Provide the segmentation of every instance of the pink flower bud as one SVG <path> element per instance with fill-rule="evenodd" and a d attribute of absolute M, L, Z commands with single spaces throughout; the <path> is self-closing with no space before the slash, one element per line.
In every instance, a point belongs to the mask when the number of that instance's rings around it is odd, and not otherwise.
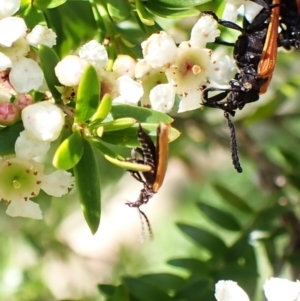
<path fill-rule="evenodd" d="M 4 103 L 0 103 L 0 124 L 6 126 L 12 125 L 17 122 L 20 118 L 20 111 L 16 105 L 6 102 L 2 102 Z"/>
<path fill-rule="evenodd" d="M 28 94 L 20 94 L 22 95 L 18 95 L 14 102 L 14 103 L 19 109 L 21 111 L 26 107 L 34 103 L 32 96 Z"/>

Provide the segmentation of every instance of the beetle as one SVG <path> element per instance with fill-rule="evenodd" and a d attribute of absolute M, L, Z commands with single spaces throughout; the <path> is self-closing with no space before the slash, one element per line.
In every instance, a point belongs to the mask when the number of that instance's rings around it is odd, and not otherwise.
<path fill-rule="evenodd" d="M 141 172 L 129 170 L 129 171 L 133 177 L 143 184 L 143 187 L 140 192 L 138 199 L 134 202 L 127 202 L 126 204 L 130 207 L 134 207 L 138 209 L 139 213 L 143 215 L 148 225 L 150 234 L 152 233 L 149 221 L 146 215 L 140 210 L 140 206 L 147 203 L 154 194 L 158 192 L 163 183 L 167 167 L 168 147 L 170 128 L 170 124 L 159 123 L 157 130 L 157 136 L 156 147 L 154 144 L 149 135 L 145 132 L 140 124 L 138 128 L 137 136 L 141 146 L 132 150 L 132 156 L 129 160 L 137 163 L 149 165 L 152 170 L 145 172 Z"/>

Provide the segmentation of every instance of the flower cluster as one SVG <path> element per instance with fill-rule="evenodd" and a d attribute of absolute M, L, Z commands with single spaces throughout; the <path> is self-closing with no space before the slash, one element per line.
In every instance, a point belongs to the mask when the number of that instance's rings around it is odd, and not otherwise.
<path fill-rule="evenodd" d="M 29 34 L 25 21 L 21 18 L 12 16 L 20 7 L 20 0 L 12 0 L 2 4 L 0 15 L 0 87 L 1 91 L 0 100 L 0 125 L 5 126 L 13 124 L 21 118 L 25 129 L 20 134 L 15 144 L 15 154 L 0 158 L 0 198 L 8 204 L 6 213 L 11 216 L 20 216 L 41 219 L 42 215 L 39 205 L 30 200 L 38 195 L 41 189 L 50 195 L 59 197 L 67 193 L 74 183 L 74 179 L 70 173 L 61 170 L 57 170 L 50 174 L 46 174 L 42 158 L 48 151 L 50 147 L 50 143 L 58 138 L 64 125 L 64 112 L 53 103 L 46 101 L 34 104 L 33 97 L 28 93 L 32 90 L 43 90 L 44 75 L 38 63 L 30 57 L 30 47 L 36 47 L 40 45 L 51 47 L 56 44 L 56 34 L 45 26 L 37 25 Z"/>
<path fill-rule="evenodd" d="M 41 189 L 45 191 L 48 195 L 59 197 L 67 193 L 70 188 L 74 185 L 74 179 L 71 174 L 62 170 L 57 170 L 49 174 L 45 174 L 44 169 L 44 164 L 41 163 L 41 157 L 47 153 L 50 147 L 50 143 L 58 138 L 63 127 L 64 123 L 64 115 L 61 109 L 54 104 L 46 101 L 27 106 L 22 112 L 22 120 L 25 129 L 20 134 L 15 144 L 15 155 L 5 157 L 0 160 L 0 195 L 3 200 L 8 203 L 7 214 L 14 217 L 17 216 L 28 217 L 36 219 L 42 219 L 42 214 L 38 205 L 30 200 L 38 195 Z"/>
<path fill-rule="evenodd" d="M 263 287 L 265 296 L 268 301 L 300 301 L 300 281 L 293 282 L 286 279 L 276 278 L 271 278 L 266 281 Z M 219 301 L 248 301 L 250 300 L 247 294 L 236 282 L 229 280 L 225 281 L 223 280 L 216 283 L 215 288 L 215 298 Z"/>
<path fill-rule="evenodd" d="M 12 16 L 20 7 L 20 0 L 12 0 L 1 7 L 0 20 L 0 86 L 1 90 L 0 109 L 0 125 L 10 125 L 20 118 L 20 112 L 26 105 L 32 103 L 32 99 L 27 93 L 32 90 L 38 90 L 42 85 L 44 80 L 44 76 L 40 67 L 36 61 L 29 57 L 30 51 L 30 47 L 36 47 L 39 45 L 45 45 L 52 47 L 56 42 L 56 34 L 50 29 L 45 26 L 38 25 L 34 27 L 32 31 L 28 33 L 28 29 L 23 18 Z"/>
<path fill-rule="evenodd" d="M 91 63 L 96 69 L 101 82 L 101 90 L 103 94 L 109 92 L 114 99 L 114 103 L 137 104 L 140 100 L 143 107 L 151 105 L 152 109 L 164 112 L 168 112 L 173 108 L 176 94 L 181 99 L 178 112 L 183 112 L 201 107 L 201 97 L 203 88 L 211 86 L 218 87 L 228 87 L 228 82 L 233 76 L 236 70 L 235 62 L 226 55 L 220 55 L 220 52 L 206 48 L 207 43 L 213 42 L 220 32 L 217 28 L 217 23 L 209 14 L 200 18 L 191 31 L 191 37 L 189 41 L 184 41 L 178 47 L 170 35 L 162 31 L 157 34 L 152 34 L 146 41 L 142 42 L 143 58 L 137 62 L 131 57 L 124 55 L 119 56 L 115 61 L 111 72 L 105 70 L 108 63 L 108 56 L 104 46 L 95 41 L 91 41 L 81 48 L 78 56 L 72 55 L 67 56 L 56 66 L 55 71 L 59 80 L 63 85 L 76 88 L 79 84 L 84 68 Z"/>

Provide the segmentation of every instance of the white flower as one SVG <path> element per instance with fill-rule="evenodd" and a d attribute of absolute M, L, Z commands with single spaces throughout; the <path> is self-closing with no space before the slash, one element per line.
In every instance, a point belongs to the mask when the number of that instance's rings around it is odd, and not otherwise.
<path fill-rule="evenodd" d="M 196 46 L 204 48 L 208 42 L 214 42 L 216 37 L 220 36 L 220 31 L 221 30 L 217 29 L 218 24 L 216 20 L 210 15 L 202 15 L 192 29 L 191 32 L 190 44 L 193 46 Z"/>
<path fill-rule="evenodd" d="M 201 48 L 196 46 L 192 47 L 189 43 L 183 42 L 180 46 L 178 56 L 172 66 L 166 70 L 166 74 L 169 81 L 174 87 L 178 94 L 184 94 L 195 89 L 199 89 L 202 85 L 206 84 L 208 72 L 210 69 L 210 53 Z"/>
<path fill-rule="evenodd" d="M 61 84 L 72 87 L 73 86 L 77 86 L 79 83 L 81 79 L 83 73 L 88 64 L 89 63 L 85 60 L 75 55 L 68 55 L 56 65 L 55 69 L 55 73 L 57 77 Z"/>
<path fill-rule="evenodd" d="M 56 170 L 56 171 L 48 175 L 44 175 L 42 179 L 41 188 L 42 189 L 49 195 L 55 196 L 56 197 L 60 197 L 68 193 L 68 191 L 74 184 L 75 180 L 71 173 L 68 172 L 63 170 Z"/>
<path fill-rule="evenodd" d="M 98 70 L 99 69 L 104 69 L 107 67 L 108 61 L 108 55 L 106 50 L 105 47 L 98 42 L 94 40 L 92 40 L 86 44 L 82 46 L 79 52 L 79 57 L 86 60 Z"/>
<path fill-rule="evenodd" d="M 43 73 L 41 69 L 37 63 L 33 60 L 28 58 L 22 57 L 17 60 L 13 61 L 13 67 L 9 75 L 10 82 L 16 91 L 20 93 L 26 93 L 32 90 L 36 90 L 42 85 L 44 77 Z"/>
<path fill-rule="evenodd" d="M 1 0 L 0 3 L 0 19 L 2 19 L 6 17 L 12 16 L 13 14 L 19 10 L 20 6 L 20 0 Z"/>
<path fill-rule="evenodd" d="M 214 81 L 218 83 L 220 85 L 228 85 L 229 81 L 233 78 L 237 70 L 235 61 L 232 59 L 227 55 L 215 61 L 210 65 L 210 69 L 208 73 L 208 75 L 209 79 Z"/>
<path fill-rule="evenodd" d="M 201 100 L 202 92 L 199 90 L 191 90 L 193 91 L 188 91 L 181 96 L 181 99 L 179 104 L 178 113 L 181 113 L 186 111 L 193 110 L 200 108 L 202 106 L 201 104 Z"/>
<path fill-rule="evenodd" d="M 44 101 L 30 105 L 23 109 L 22 114 L 22 118 L 25 130 L 28 136 L 38 140 L 45 141 L 53 141 L 57 139 L 63 127 L 64 123 L 64 115 L 61 109 L 56 106 L 56 105 L 49 102 Z"/>
<path fill-rule="evenodd" d="M 249 298 L 245 291 L 240 287 L 238 285 L 236 282 L 229 280 L 226 281 L 222 280 L 215 284 L 215 298 L 219 301 L 249 301 Z"/>
<path fill-rule="evenodd" d="M 36 25 L 32 30 L 26 37 L 27 40 L 30 45 L 36 47 L 39 45 L 45 45 L 49 47 L 51 47 L 56 44 L 56 39 L 57 35 L 53 32 L 53 30 L 45 26 L 40 25 Z"/>
<path fill-rule="evenodd" d="M 144 92 L 141 84 L 135 81 L 130 77 L 127 75 L 123 75 L 117 79 L 117 85 L 120 96 L 114 99 L 113 102 L 116 103 L 127 103 L 133 105 L 137 104 L 140 99 L 143 95 Z"/>
<path fill-rule="evenodd" d="M 14 217 L 19 216 L 41 219 L 42 217 L 41 211 L 38 207 L 38 205 L 33 203 L 29 199 L 38 195 L 40 191 L 40 184 L 42 179 L 43 169 L 43 165 L 31 160 L 29 161 L 17 157 L 13 158 L 0 160 L 0 198 L 7 202 L 10 202 L 7 211 L 8 214 Z"/>
<path fill-rule="evenodd" d="M 159 34 L 153 34 L 145 41 L 141 43 L 144 58 L 153 68 L 158 69 L 162 69 L 169 66 L 176 59 L 177 53 L 177 47 L 172 37 L 162 30 Z"/>
<path fill-rule="evenodd" d="M 2 46 L 9 47 L 18 39 L 26 35 L 27 27 L 24 20 L 22 18 L 16 17 L 8 17 L 1 20 L 0 21 L 0 43 Z"/>
<path fill-rule="evenodd" d="M 22 158 L 14 157 L 13 158 L 1 159 L 0 162 L 0 198 L 9 204 L 6 213 L 14 218 L 18 216 L 36 219 L 42 219 L 42 213 L 38 205 L 29 199 L 35 197 L 40 193 L 40 189 L 42 189 L 48 194 L 54 196 L 59 197 L 67 193 L 70 188 L 74 185 L 74 179 L 71 174 L 65 171 L 58 170 L 49 175 L 44 175 L 44 165 L 32 160 L 27 160 Z"/>
<path fill-rule="evenodd" d="M 118 75 L 116 76 L 121 76 L 126 74 L 130 76 L 132 78 L 134 78 L 135 74 L 135 70 L 136 62 L 133 58 L 127 55 L 118 55 L 118 56 L 114 63 L 113 68 L 113 72 Z"/>
<path fill-rule="evenodd" d="M 27 131 L 22 131 L 17 139 L 15 143 L 15 152 L 17 157 L 24 159 L 32 159 L 43 155 L 47 153 L 50 147 L 50 142 L 48 141 L 43 141 L 31 138 L 27 133 Z"/>
<path fill-rule="evenodd" d="M 171 84 L 159 84 L 152 89 L 149 96 L 152 109 L 162 112 L 166 113 L 170 111 L 174 105 L 175 97 L 175 91 Z"/>
<path fill-rule="evenodd" d="M 275 278 L 271 278 L 265 282 L 264 287 L 263 285 L 265 295 L 268 300 L 269 301 L 295 301 L 300 299 L 300 282 L 293 282 L 286 279 Z"/>

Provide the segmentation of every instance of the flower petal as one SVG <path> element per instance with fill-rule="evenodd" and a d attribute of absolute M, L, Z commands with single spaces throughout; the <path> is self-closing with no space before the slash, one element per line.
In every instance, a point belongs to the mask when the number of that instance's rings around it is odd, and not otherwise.
<path fill-rule="evenodd" d="M 9 75 L 10 81 L 15 90 L 20 93 L 26 93 L 32 90 L 36 90 L 42 85 L 44 77 L 43 72 L 39 66 L 34 60 L 23 57 L 13 62 L 13 67 Z"/>
<path fill-rule="evenodd" d="M 7 214 L 12 217 L 23 217 L 35 219 L 43 219 L 42 212 L 38 204 L 35 203 L 30 200 L 26 200 L 28 201 L 11 201 L 6 211 Z"/>
<path fill-rule="evenodd" d="M 63 170 L 56 170 L 56 171 L 48 175 L 44 175 L 42 181 L 41 185 L 41 189 L 45 191 L 48 195 L 51 195 L 56 197 L 60 197 L 68 193 L 69 189 L 71 189 L 75 182 L 74 178 L 71 173 L 67 172 Z"/>
<path fill-rule="evenodd" d="M 31 138 L 27 133 L 25 130 L 20 133 L 20 135 L 17 139 L 15 145 L 15 152 L 17 157 L 25 159 L 32 159 L 39 156 L 46 154 L 50 147 L 50 142 L 48 141 L 43 141 Z"/>
<path fill-rule="evenodd" d="M 226 281 L 222 280 L 215 284 L 215 298 L 219 301 L 249 301 L 249 298 L 245 291 L 235 282 L 230 280 Z"/>
<path fill-rule="evenodd" d="M 269 301 L 295 301 L 300 294 L 300 282 L 293 282 L 286 279 L 276 278 L 271 278 L 265 282 L 264 287 L 263 285 L 265 295 L 268 300 Z"/>

